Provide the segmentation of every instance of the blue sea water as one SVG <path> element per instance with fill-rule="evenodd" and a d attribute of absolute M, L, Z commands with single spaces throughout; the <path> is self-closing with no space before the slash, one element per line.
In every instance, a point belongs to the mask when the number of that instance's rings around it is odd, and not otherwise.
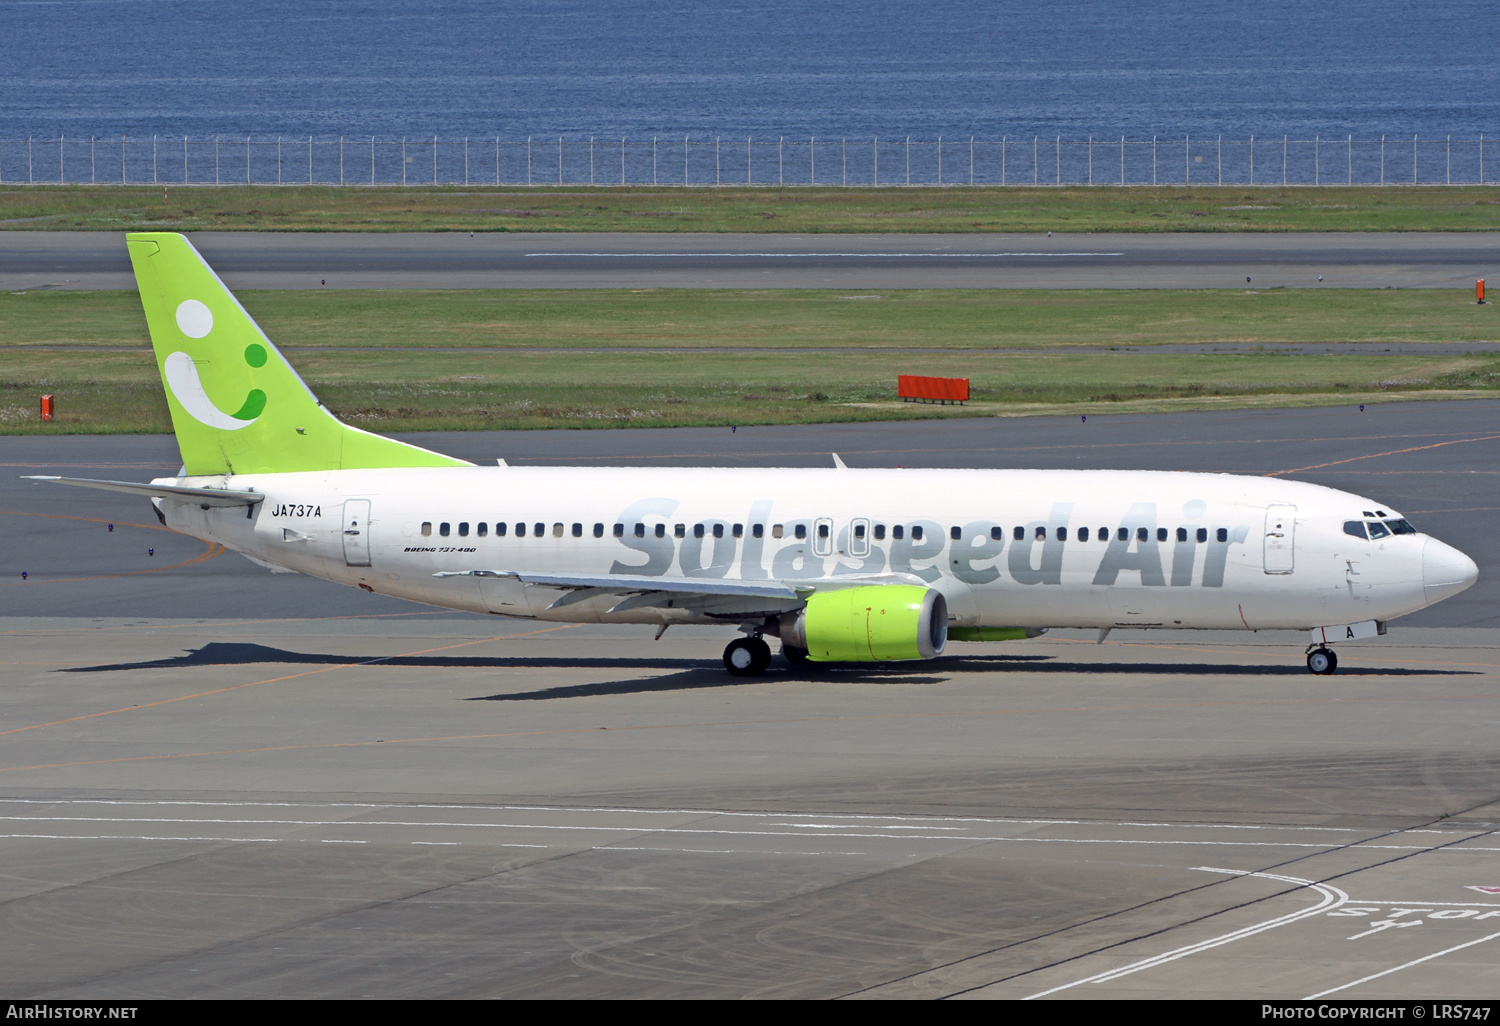
<path fill-rule="evenodd" d="M 379 135 L 499 137 L 675 134 L 960 137 L 1226 135 L 1465 137 L 1500 131 L 1500 21 L 1493 3 L 1424 3 L 1407 0 L 1261 0 L 1257 2 L 929 2 L 852 0 L 733 2 L 590 0 L 0 0 L 0 139 L 27 136 Z"/>

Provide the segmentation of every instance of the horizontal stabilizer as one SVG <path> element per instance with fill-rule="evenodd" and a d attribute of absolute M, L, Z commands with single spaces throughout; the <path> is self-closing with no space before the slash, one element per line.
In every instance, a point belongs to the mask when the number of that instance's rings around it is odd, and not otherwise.
<path fill-rule="evenodd" d="M 249 507 L 264 501 L 265 495 L 254 492 L 202 487 L 176 486 L 142 483 L 35 475 L 24 479 L 43 481 L 141 495 L 153 498 L 171 497 L 194 501 L 203 506 L 224 507 Z"/>

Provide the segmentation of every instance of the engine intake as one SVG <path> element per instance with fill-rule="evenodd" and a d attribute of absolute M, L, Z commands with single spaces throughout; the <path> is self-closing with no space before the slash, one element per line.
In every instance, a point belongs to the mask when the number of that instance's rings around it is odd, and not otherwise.
<path fill-rule="evenodd" d="M 947 639 L 947 607 L 943 595 L 935 590 L 914 585 L 893 584 L 858 587 L 816 593 L 809 597 L 803 609 L 779 618 L 778 633 L 783 642 L 806 651 L 810 660 L 818 662 L 863 662 L 929 659 L 942 655 Z"/>

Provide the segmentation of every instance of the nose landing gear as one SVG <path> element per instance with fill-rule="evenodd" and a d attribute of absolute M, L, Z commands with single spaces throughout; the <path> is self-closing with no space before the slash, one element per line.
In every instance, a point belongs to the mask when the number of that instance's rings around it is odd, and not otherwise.
<path fill-rule="evenodd" d="M 724 664 L 729 673 L 736 676 L 752 677 L 762 675 L 770 664 L 771 654 L 769 647 L 759 635 L 733 640 L 724 651 L 723 658 Z"/>
<path fill-rule="evenodd" d="M 1322 675 L 1332 674 L 1337 668 L 1337 658 L 1333 650 L 1321 645 L 1317 645 L 1309 648 L 1306 659 L 1309 671 L 1315 674 Z"/>

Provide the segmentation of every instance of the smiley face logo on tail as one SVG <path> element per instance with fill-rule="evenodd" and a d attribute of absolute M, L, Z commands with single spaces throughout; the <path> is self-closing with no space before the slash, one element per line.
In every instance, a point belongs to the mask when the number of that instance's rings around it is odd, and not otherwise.
<path fill-rule="evenodd" d="M 201 380 L 197 365 L 187 352 L 176 351 L 167 356 L 163 364 L 164 379 L 177 401 L 188 414 L 204 425 L 221 430 L 239 430 L 255 422 L 266 406 L 266 395 L 261 389 L 251 389 L 240 408 L 233 414 L 225 413 L 209 398 Z M 201 301 L 189 299 L 178 305 L 175 316 L 178 328 L 186 336 L 196 339 L 204 338 L 212 331 L 214 323 L 213 313 Z M 250 367 L 262 367 L 268 358 L 265 348 L 257 343 L 246 347 L 243 356 Z"/>

